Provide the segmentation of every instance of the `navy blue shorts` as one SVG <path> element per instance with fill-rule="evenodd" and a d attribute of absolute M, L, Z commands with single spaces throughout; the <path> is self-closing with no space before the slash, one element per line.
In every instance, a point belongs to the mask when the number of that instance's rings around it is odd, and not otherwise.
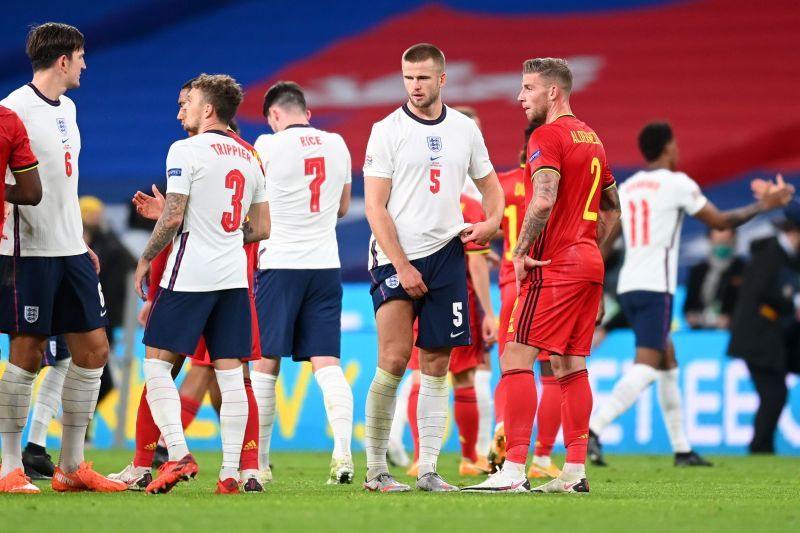
<path fill-rule="evenodd" d="M 383 303 L 393 299 L 412 300 L 418 321 L 418 334 L 415 346 L 425 349 L 434 349 L 447 347 L 466 346 L 472 344 L 466 275 L 466 263 L 463 243 L 456 237 L 443 248 L 428 256 L 410 262 L 421 274 L 424 282 L 428 289 L 428 293 L 420 299 L 414 301 L 400 284 L 394 266 L 390 264 L 379 266 L 370 270 L 372 281 L 371 292 L 375 313 Z"/>
<path fill-rule="evenodd" d="M 62 334 L 48 339 L 42 360 L 42 366 L 54 366 L 57 361 L 68 360 L 71 356 L 64 338 Z"/>
<path fill-rule="evenodd" d="M 0 331 L 7 333 L 24 333 L 49 337 L 65 333 L 77 333 L 90 331 L 107 326 L 105 301 L 100 283 L 91 260 L 87 254 L 62 257 L 30 257 L 0 256 Z"/>
<path fill-rule="evenodd" d="M 666 351 L 667 343 L 672 321 L 672 295 L 668 293 L 648 291 L 631 291 L 619 295 L 619 300 L 628 321 L 635 334 L 636 346 L 658 350 Z"/>
<path fill-rule="evenodd" d="M 340 268 L 327 269 L 270 269 L 257 271 L 254 287 L 260 334 L 262 357 L 290 356 L 296 361 L 307 361 L 313 356 L 329 356 L 340 357 L 341 334 L 342 290 Z"/>
<path fill-rule="evenodd" d="M 249 359 L 251 355 L 251 317 L 250 298 L 247 288 L 231 289 L 207 292 L 185 292 L 159 288 L 154 300 L 146 326 L 143 342 L 146 346 L 162 349 L 181 354 L 194 354 L 201 336 L 204 337 L 211 360 L 224 359 Z"/>

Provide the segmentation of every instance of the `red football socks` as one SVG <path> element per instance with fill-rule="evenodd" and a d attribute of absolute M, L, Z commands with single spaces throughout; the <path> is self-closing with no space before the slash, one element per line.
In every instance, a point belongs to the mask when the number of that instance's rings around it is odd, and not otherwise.
<path fill-rule="evenodd" d="M 160 431 L 153 418 L 146 397 L 147 390 L 144 386 L 142 393 L 137 413 L 135 441 L 135 453 L 133 463 L 135 467 L 151 467 L 157 444 L 160 435 Z"/>
<path fill-rule="evenodd" d="M 503 423 L 504 419 L 505 391 L 504 381 L 500 379 L 495 389 L 494 394 L 495 418 L 497 426 L 498 425 Z"/>
<path fill-rule="evenodd" d="M 533 371 L 525 369 L 516 369 L 503 372 L 501 380 L 505 389 L 504 423 L 507 448 L 506 460 L 522 465 L 526 463 L 537 405 L 537 393 Z"/>
<path fill-rule="evenodd" d="M 259 450 L 258 446 L 259 436 L 259 418 L 257 405 L 252 388 L 252 384 L 250 378 L 244 378 L 245 389 L 248 402 L 248 414 L 240 460 L 240 470 L 259 470 Z"/>
<path fill-rule="evenodd" d="M 184 396 L 180 396 L 181 406 L 181 421 L 184 432 L 196 417 L 201 405 L 201 403 L 191 398 Z"/>
<path fill-rule="evenodd" d="M 584 464 L 586 460 L 589 429 L 589 421 L 592 409 L 592 393 L 588 377 L 588 371 L 584 369 L 558 379 L 562 395 L 562 413 L 563 433 L 566 450 L 566 463 Z"/>
<path fill-rule="evenodd" d="M 476 446 L 478 436 L 479 416 L 476 392 L 474 387 L 465 387 L 454 389 L 454 417 L 459 433 L 459 439 L 462 451 L 462 457 L 474 462 L 478 461 Z"/>
<path fill-rule="evenodd" d="M 561 425 L 562 408 L 561 389 L 556 376 L 541 376 L 542 391 L 537 413 L 537 422 L 538 430 L 534 450 L 535 455 L 540 456 L 548 456 L 552 453 L 552 449 L 559 429 Z"/>
<path fill-rule="evenodd" d="M 417 409 L 419 397 L 420 383 L 412 384 L 408 401 L 407 412 L 407 417 L 411 432 L 414 448 L 414 460 L 418 462 L 419 454 L 419 434 L 417 422 Z"/>

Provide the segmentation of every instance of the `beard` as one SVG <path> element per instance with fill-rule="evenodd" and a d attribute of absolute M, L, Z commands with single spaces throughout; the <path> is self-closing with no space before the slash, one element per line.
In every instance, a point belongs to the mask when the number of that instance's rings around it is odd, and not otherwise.
<path fill-rule="evenodd" d="M 411 105 L 418 109 L 426 109 L 432 106 L 436 102 L 439 97 L 440 91 L 436 90 L 427 98 L 418 103 L 409 95 L 409 101 Z"/>

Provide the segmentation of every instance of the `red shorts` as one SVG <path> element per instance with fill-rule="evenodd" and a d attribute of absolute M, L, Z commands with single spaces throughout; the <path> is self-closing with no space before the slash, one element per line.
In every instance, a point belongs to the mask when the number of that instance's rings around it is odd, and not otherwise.
<path fill-rule="evenodd" d="M 475 299 L 469 298 L 471 337 L 472 343 L 467 346 L 454 347 L 451 352 L 449 367 L 449 371 L 456 374 L 475 368 L 484 362 L 486 347 L 482 337 L 482 323 L 483 315 L 477 302 Z M 413 370 L 419 370 L 419 348 L 413 345 L 411 359 L 409 360 L 408 369 Z M 415 321 L 414 328 L 414 335 L 416 340 L 417 328 L 417 324 Z"/>
<path fill-rule="evenodd" d="M 581 356 L 589 356 L 590 352 L 596 317 L 602 294 L 602 284 L 584 281 L 546 281 L 528 282 L 523 284 L 520 296 L 512 315 L 507 334 L 507 341 L 529 345 L 554 354 Z"/>
<path fill-rule="evenodd" d="M 505 339 L 504 335 L 508 330 L 509 323 L 517 296 L 516 283 L 507 283 L 500 287 L 501 299 L 501 305 L 499 321 L 498 340 L 498 354 L 502 356 L 505 344 Z"/>
<path fill-rule="evenodd" d="M 258 318 L 255 307 L 255 302 L 252 294 L 250 295 L 251 313 L 251 356 L 241 360 L 246 362 L 261 359 L 261 349 L 260 336 L 258 324 Z M 210 356 L 205 344 L 205 340 L 202 336 L 194 353 L 188 356 L 192 358 L 192 365 L 201 366 L 213 366 Z"/>

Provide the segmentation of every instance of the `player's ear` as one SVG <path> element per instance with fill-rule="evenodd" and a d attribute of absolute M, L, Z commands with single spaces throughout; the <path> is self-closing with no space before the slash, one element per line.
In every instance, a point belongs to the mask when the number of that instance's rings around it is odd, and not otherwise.
<path fill-rule="evenodd" d="M 445 72 L 442 72 L 440 76 L 440 87 L 444 87 L 446 85 L 447 77 Z"/>
<path fill-rule="evenodd" d="M 309 122 L 311 119 L 311 112 L 310 110 L 306 110 L 306 118 Z"/>

